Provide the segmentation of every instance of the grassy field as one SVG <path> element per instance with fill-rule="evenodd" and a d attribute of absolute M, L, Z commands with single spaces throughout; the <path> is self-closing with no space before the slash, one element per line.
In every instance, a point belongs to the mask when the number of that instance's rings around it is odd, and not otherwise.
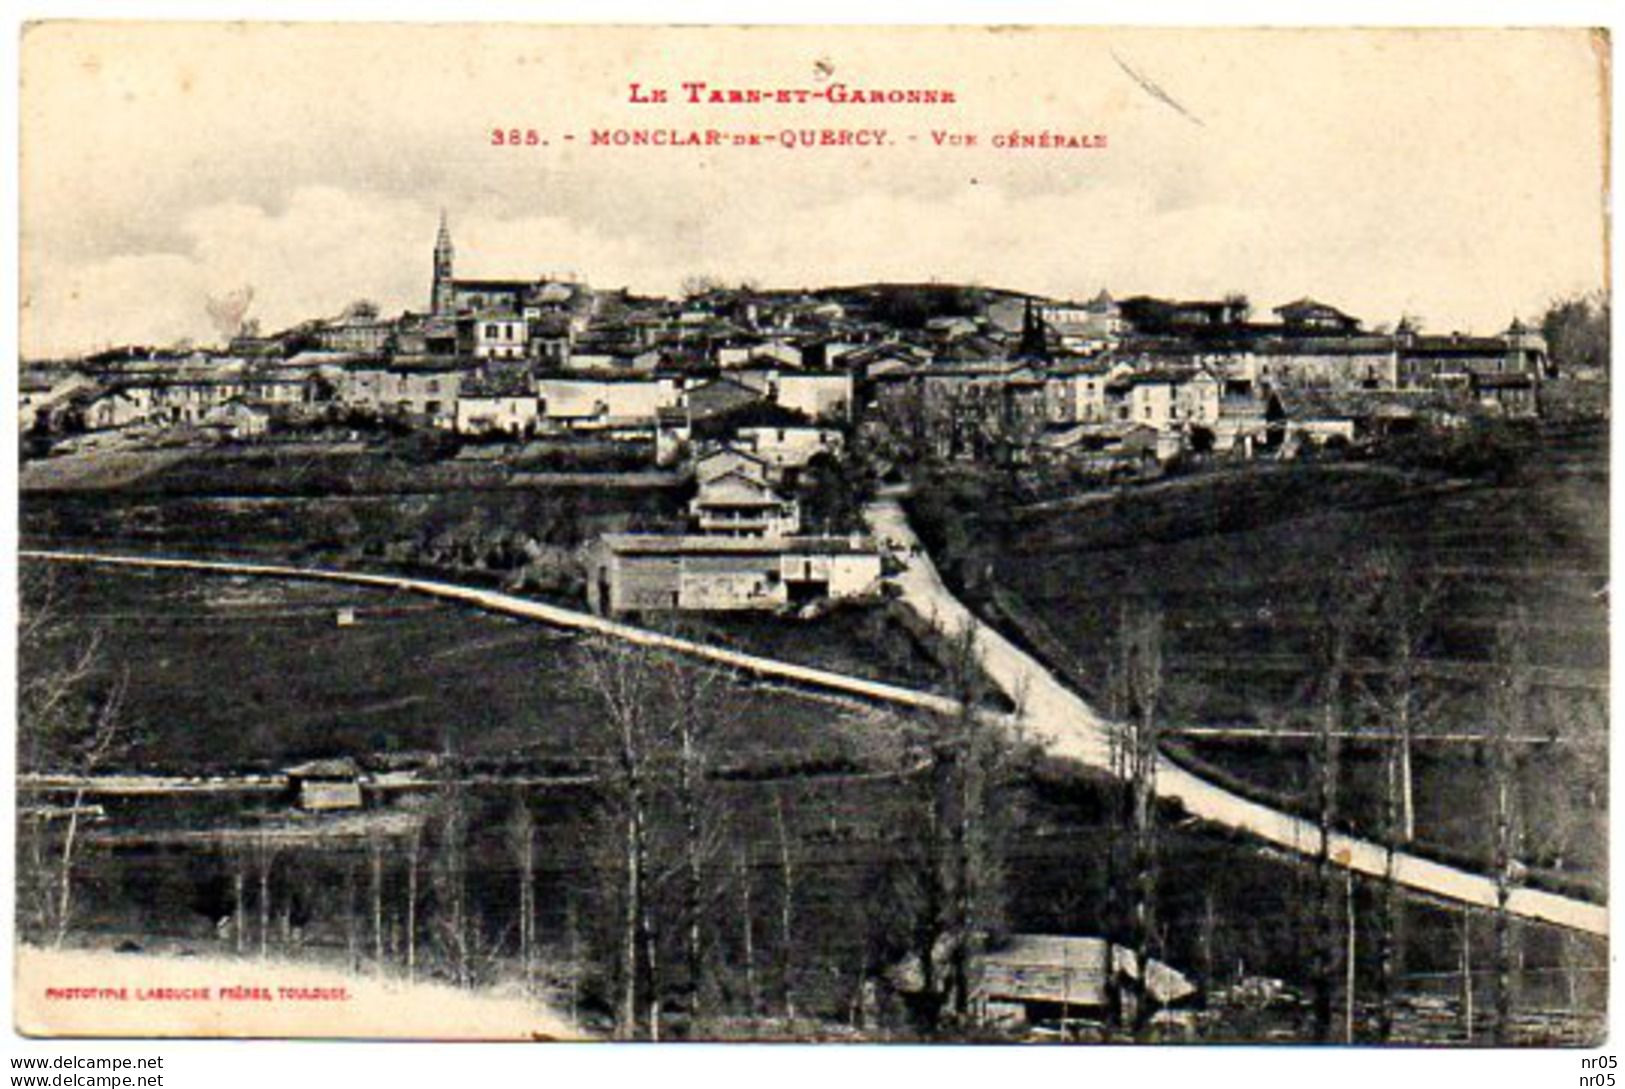
<path fill-rule="evenodd" d="M 1313 678 L 1309 646 L 1322 615 L 1327 577 L 1381 551 L 1438 582 L 1426 655 L 1438 675 L 1427 684 L 1429 731 L 1486 734 L 1496 629 L 1518 608 L 1528 617 L 1521 639 L 1536 686 L 1527 732 L 1562 744 L 1528 749 L 1520 772 L 1529 858 L 1602 888 L 1606 860 L 1607 434 L 1601 427 L 1567 427 L 1523 440 L 1512 473 L 1470 481 L 1370 464 L 1277 466 L 1191 479 L 1075 509 L 1015 515 L 975 526 L 946 566 L 985 607 L 1000 595 L 1039 630 L 1039 641 L 1063 647 L 1070 674 L 1088 696 L 1103 701 L 1119 602 L 1133 595 L 1154 598 L 1165 615 L 1163 708 L 1167 725 L 1305 729 Z M 1419 836 L 1445 853 L 1480 860 L 1488 850 L 1488 762 L 1481 744 L 1425 746 L 1419 754 Z M 1306 746 L 1272 743 L 1184 744 L 1179 751 L 1279 800 L 1308 804 Z M 1345 813 L 1369 827 L 1377 811 L 1379 760 L 1370 748 L 1351 751 L 1344 782 Z"/>
<path fill-rule="evenodd" d="M 127 674 L 126 716 L 141 737 L 125 761 L 142 770 L 187 773 L 273 769 L 308 758 L 450 751 L 471 759 L 543 767 L 578 767 L 589 747 L 582 736 L 594 720 L 592 698 L 581 685 L 580 646 L 568 633 L 410 596 L 326 585 L 142 572 L 61 569 L 53 577 L 53 609 L 81 638 L 98 631 L 102 643 L 99 684 Z M 741 762 L 774 760 L 786 752 L 798 761 L 837 763 L 847 760 L 860 717 L 824 701 L 729 682 L 725 686 L 728 753 Z M 354 626 L 337 626 L 340 608 L 355 609 Z M 79 638 L 67 637 L 60 653 L 71 653 Z"/>

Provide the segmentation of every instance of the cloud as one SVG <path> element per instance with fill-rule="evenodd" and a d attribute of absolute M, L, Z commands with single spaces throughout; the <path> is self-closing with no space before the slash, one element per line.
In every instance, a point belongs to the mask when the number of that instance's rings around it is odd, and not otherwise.
<path fill-rule="evenodd" d="M 21 344 L 24 357 L 50 357 L 124 343 L 166 344 L 204 332 L 204 281 L 194 260 L 180 254 L 154 254 L 135 256 L 124 255 L 56 268 L 48 262 L 33 262 L 22 292 Z"/>

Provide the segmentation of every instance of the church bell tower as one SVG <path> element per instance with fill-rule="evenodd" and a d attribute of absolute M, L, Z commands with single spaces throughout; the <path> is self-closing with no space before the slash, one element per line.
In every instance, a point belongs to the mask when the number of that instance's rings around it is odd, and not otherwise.
<path fill-rule="evenodd" d="M 453 275 L 454 250 L 444 209 L 442 210 L 435 247 L 431 301 L 431 313 L 438 317 L 448 317 L 454 315 L 455 305 Z"/>

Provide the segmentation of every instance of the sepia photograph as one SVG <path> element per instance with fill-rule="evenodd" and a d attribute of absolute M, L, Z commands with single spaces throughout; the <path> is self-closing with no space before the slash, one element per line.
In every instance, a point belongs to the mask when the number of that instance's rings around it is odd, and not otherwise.
<path fill-rule="evenodd" d="M 786 1043 L 1601 1048 L 1609 1031 L 1610 33 L 1599 29 L 621 25 L 41 20 L 20 27 L 18 251 L 12 1024 L 22 1037 Z"/>

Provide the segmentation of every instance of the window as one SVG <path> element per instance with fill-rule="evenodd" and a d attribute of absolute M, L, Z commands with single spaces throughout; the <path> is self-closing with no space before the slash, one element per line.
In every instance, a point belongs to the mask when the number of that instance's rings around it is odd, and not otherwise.
<path fill-rule="evenodd" d="M 485 337 L 488 339 L 496 339 L 499 335 L 499 328 L 497 324 L 493 323 L 488 323 L 485 327 Z"/>

